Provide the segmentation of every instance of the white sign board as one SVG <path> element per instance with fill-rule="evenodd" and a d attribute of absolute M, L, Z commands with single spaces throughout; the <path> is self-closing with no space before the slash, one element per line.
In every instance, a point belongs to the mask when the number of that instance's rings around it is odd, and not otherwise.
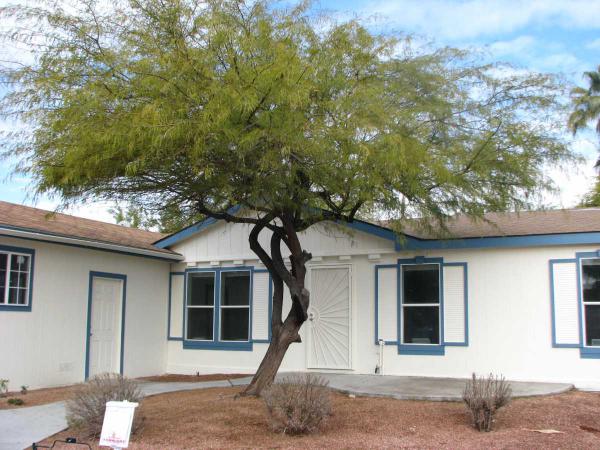
<path fill-rule="evenodd" d="M 99 445 L 110 447 L 114 449 L 122 449 L 128 447 L 135 409 L 139 404 L 126 401 L 121 402 L 117 401 L 111 401 L 106 403 L 106 407 Z"/>

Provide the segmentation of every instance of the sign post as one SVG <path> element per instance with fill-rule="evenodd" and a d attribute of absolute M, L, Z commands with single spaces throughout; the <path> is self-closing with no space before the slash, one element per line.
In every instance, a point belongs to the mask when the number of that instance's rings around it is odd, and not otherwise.
<path fill-rule="evenodd" d="M 99 445 L 111 447 L 113 449 L 120 450 L 128 447 L 133 420 L 135 409 L 139 403 L 124 401 L 111 401 L 106 403 L 106 407 Z"/>

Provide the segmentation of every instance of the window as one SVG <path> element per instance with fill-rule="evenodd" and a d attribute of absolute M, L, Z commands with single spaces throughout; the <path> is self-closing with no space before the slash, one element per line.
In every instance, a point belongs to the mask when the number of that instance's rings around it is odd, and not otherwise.
<path fill-rule="evenodd" d="M 584 321 L 585 341 L 585 346 L 600 346 L 600 259 L 581 259 L 582 296 Z"/>
<path fill-rule="evenodd" d="M 213 331 L 214 327 L 214 312 L 215 272 L 200 272 L 198 273 L 190 273 L 188 279 L 187 314 L 187 331 L 186 338 L 192 340 L 213 340 L 214 335 Z"/>
<path fill-rule="evenodd" d="M 186 308 L 186 339 L 206 348 L 201 341 L 216 347 L 243 342 L 247 344 L 250 340 L 250 280 L 251 272 L 247 270 L 225 270 L 217 269 L 213 271 L 189 272 L 188 277 Z"/>
<path fill-rule="evenodd" d="M 31 255 L 14 252 L 0 250 L 0 305 L 4 305 L 18 307 L 24 307 L 29 305 L 30 276 L 31 272 Z"/>
<path fill-rule="evenodd" d="M 414 265 L 402 265 L 402 344 L 440 344 L 440 268 L 438 264 L 416 264 Z"/>
<path fill-rule="evenodd" d="M 249 325 L 250 275 L 248 271 L 221 272 L 221 291 L 220 316 L 221 320 L 220 333 L 221 331 L 220 339 L 223 341 L 247 341 L 249 338 Z"/>

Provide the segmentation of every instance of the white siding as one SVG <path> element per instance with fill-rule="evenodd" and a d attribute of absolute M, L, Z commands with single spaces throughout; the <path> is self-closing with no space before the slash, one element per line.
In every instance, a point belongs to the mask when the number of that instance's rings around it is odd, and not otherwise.
<path fill-rule="evenodd" d="M 171 298 L 170 313 L 170 337 L 175 338 L 181 338 L 183 330 L 183 312 L 184 290 L 184 285 L 185 275 L 173 274 L 171 276 L 171 293 L 170 300 Z"/>
<path fill-rule="evenodd" d="M 267 340 L 269 337 L 269 304 L 271 300 L 269 297 L 269 274 L 265 272 L 255 273 L 253 279 L 252 313 L 252 336 L 254 340 Z"/>
<path fill-rule="evenodd" d="M 561 262 L 550 265 L 553 271 L 552 278 L 553 282 L 555 333 L 556 344 L 579 344 L 579 331 L 577 283 L 576 262 Z"/>
<path fill-rule="evenodd" d="M 36 250 L 33 278 L 32 312 L 0 311 L 0 378 L 9 378 L 9 389 L 13 390 L 24 384 L 33 388 L 71 384 L 83 381 L 85 372 L 86 334 L 90 270 L 127 275 L 124 356 L 124 374 L 134 377 L 164 373 L 166 365 L 166 339 L 169 263 L 152 259 L 14 238 L 0 237 L 0 244 Z"/>
<path fill-rule="evenodd" d="M 443 297 L 444 319 L 444 342 L 449 343 L 465 343 L 465 301 L 464 266 L 445 266 L 443 269 Z"/>
<path fill-rule="evenodd" d="M 378 338 L 387 341 L 397 341 L 397 267 L 391 268 L 379 268 L 378 273 Z"/>

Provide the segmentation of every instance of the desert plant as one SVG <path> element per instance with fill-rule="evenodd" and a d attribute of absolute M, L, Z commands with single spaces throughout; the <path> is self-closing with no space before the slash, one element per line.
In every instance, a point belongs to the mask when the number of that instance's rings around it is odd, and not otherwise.
<path fill-rule="evenodd" d="M 20 391 L 22 395 L 26 395 L 28 392 L 28 386 L 26 385 L 22 385 L 21 387 L 21 391 Z"/>
<path fill-rule="evenodd" d="M 487 377 L 478 377 L 473 372 L 471 380 L 467 381 L 463 393 L 463 399 L 472 417 L 473 425 L 477 430 L 489 432 L 492 428 L 496 412 L 502 407 L 508 404 L 511 399 L 512 391 L 510 386 L 503 376 L 496 376 L 490 373 Z"/>
<path fill-rule="evenodd" d="M 22 399 L 18 398 L 9 398 L 7 401 L 8 404 L 19 406 L 24 404 L 25 403 Z"/>
<path fill-rule="evenodd" d="M 67 403 L 67 421 L 69 426 L 80 430 L 92 438 L 100 435 L 105 411 L 105 406 L 108 401 L 123 401 L 138 402 L 143 398 L 137 381 L 129 379 L 121 375 L 108 373 L 95 376 L 81 386 L 74 396 Z M 135 415 L 132 429 L 132 433 L 138 430 L 142 421 L 142 417 Z"/>
<path fill-rule="evenodd" d="M 3 397 L 7 395 L 8 391 L 8 386 L 9 380 L 7 379 L 0 379 L 0 397 Z"/>
<path fill-rule="evenodd" d="M 331 413 L 330 391 L 326 380 L 312 374 L 285 377 L 282 381 L 275 383 L 267 390 L 263 394 L 272 427 L 276 431 L 291 434 L 308 434 L 317 431 Z"/>

